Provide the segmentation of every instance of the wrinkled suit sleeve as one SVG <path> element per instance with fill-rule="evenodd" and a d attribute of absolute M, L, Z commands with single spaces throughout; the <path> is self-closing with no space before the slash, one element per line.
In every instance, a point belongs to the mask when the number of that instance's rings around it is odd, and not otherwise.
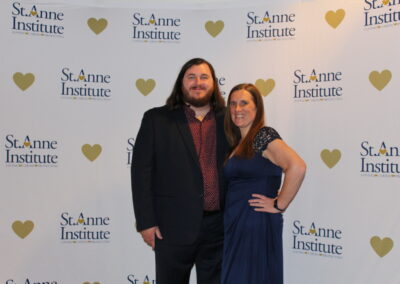
<path fill-rule="evenodd" d="M 131 179 L 133 203 L 136 221 L 136 227 L 138 231 L 140 231 L 157 225 L 154 209 L 153 198 L 152 180 L 153 178 L 155 142 L 154 127 L 151 115 L 149 111 L 144 114 L 140 128 L 136 138 L 135 144 L 132 157 L 131 172 Z"/>

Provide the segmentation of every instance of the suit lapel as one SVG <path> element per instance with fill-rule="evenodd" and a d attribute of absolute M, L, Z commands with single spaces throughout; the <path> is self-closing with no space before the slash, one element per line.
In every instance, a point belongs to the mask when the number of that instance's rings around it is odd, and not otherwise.
<path fill-rule="evenodd" d="M 198 166 L 199 170 L 200 170 L 199 160 L 198 159 L 197 154 L 193 140 L 193 139 L 187 120 L 186 116 L 183 109 L 181 108 L 176 110 L 173 113 L 176 124 L 182 139 L 187 149 L 195 164 Z"/>

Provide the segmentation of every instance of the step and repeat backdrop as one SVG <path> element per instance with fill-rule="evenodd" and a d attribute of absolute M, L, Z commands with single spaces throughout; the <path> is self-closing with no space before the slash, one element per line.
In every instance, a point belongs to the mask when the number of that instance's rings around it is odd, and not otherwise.
<path fill-rule="evenodd" d="M 0 2 L 0 101 L 1 176 L 0 221 L 0 284 L 155 284 L 153 253 L 136 232 L 130 188 L 130 164 L 136 136 L 144 111 L 152 107 L 163 105 L 184 62 L 193 57 L 202 57 L 214 64 L 220 87 L 225 97 L 234 85 L 244 82 L 255 83 L 264 97 L 267 123 L 279 131 L 284 140 L 302 156 L 308 165 L 307 177 L 296 199 L 284 216 L 285 283 L 338 284 L 399 284 L 400 242 L 400 111 L 400 59 L 400 0 L 279 1 L 247 2 L 232 4 L 203 4 L 112 1 L 63 2 L 6 0 Z"/>

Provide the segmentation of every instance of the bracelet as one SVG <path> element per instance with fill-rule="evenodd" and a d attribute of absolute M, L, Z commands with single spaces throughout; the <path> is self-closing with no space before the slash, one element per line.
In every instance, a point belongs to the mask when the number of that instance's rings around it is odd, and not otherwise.
<path fill-rule="evenodd" d="M 285 212 L 285 209 L 282 209 L 278 207 L 278 201 L 277 197 L 274 201 L 274 205 L 273 205 L 275 209 L 276 209 L 281 212 Z"/>

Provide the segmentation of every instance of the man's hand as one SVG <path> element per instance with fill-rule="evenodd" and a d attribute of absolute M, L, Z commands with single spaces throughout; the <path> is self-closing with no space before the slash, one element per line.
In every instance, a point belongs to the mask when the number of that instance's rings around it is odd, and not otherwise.
<path fill-rule="evenodd" d="M 162 236 L 158 226 L 156 226 L 144 230 L 140 232 L 144 241 L 153 249 L 154 249 L 155 245 L 155 235 L 158 239 L 162 239 Z"/>

